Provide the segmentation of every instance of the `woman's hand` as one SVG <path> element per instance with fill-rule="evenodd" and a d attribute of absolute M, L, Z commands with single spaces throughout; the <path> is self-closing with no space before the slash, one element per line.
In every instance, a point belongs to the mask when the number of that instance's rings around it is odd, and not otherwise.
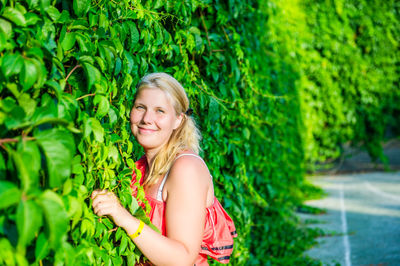
<path fill-rule="evenodd" d="M 123 227 L 131 215 L 120 203 L 119 199 L 115 195 L 114 193 L 106 190 L 94 190 L 91 196 L 92 200 L 92 204 L 94 212 L 99 216 L 110 216 L 114 221 L 117 226 Z"/>

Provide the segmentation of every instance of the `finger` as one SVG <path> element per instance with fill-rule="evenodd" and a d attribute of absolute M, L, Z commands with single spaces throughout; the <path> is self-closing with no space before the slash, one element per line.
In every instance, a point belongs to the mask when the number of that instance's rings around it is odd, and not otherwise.
<path fill-rule="evenodd" d="M 116 207 L 119 205 L 119 201 L 115 196 L 111 195 L 98 195 L 92 202 L 93 209 L 94 208 L 99 208 L 99 206 L 112 206 Z"/>
<path fill-rule="evenodd" d="M 110 204 L 106 204 L 102 203 L 94 208 L 94 213 L 98 215 L 99 216 L 112 215 L 113 212 L 115 208 L 111 205 Z"/>
<path fill-rule="evenodd" d="M 93 191 L 91 197 L 93 199 L 100 193 L 103 191 L 99 189 L 97 189 Z"/>
<path fill-rule="evenodd" d="M 102 190 L 96 189 L 98 190 L 94 190 L 92 194 L 91 198 L 94 199 L 98 196 L 101 195 L 106 195 L 108 192 L 108 190 Z"/>

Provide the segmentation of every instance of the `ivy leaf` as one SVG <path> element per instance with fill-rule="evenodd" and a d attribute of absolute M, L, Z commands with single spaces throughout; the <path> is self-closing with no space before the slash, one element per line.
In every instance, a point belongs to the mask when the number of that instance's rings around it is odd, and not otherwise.
<path fill-rule="evenodd" d="M 74 140 L 71 134 L 67 131 L 59 129 L 50 129 L 34 134 L 44 153 L 46 158 L 46 163 L 49 176 L 49 183 L 50 187 L 59 187 L 63 184 L 64 180 L 70 176 L 71 170 L 71 162 L 74 154 L 75 146 Z"/>
<path fill-rule="evenodd" d="M 216 123 L 218 120 L 220 116 L 219 104 L 217 100 L 212 97 L 210 97 L 209 100 L 210 100 L 209 105 L 209 113 L 208 111 L 209 118 L 211 123 Z"/>
<path fill-rule="evenodd" d="M 0 18 L 0 28 L 4 33 L 6 35 L 6 39 L 12 38 L 11 37 L 13 34 L 12 26 L 11 23 L 6 20 Z"/>
<path fill-rule="evenodd" d="M 46 190 L 39 198 L 46 222 L 47 234 L 50 247 L 56 249 L 61 243 L 68 229 L 68 217 L 63 204 L 62 200 L 59 195 L 54 192 L 50 190 Z"/>
<path fill-rule="evenodd" d="M 19 73 L 23 65 L 23 59 L 20 54 L 7 54 L 3 56 L 1 68 L 4 75 L 6 77 Z"/>
<path fill-rule="evenodd" d="M 21 197 L 21 193 L 17 186 L 14 184 L 10 182 L 6 181 L 0 181 L 0 210 L 11 206 L 16 204 L 20 201 Z"/>
<path fill-rule="evenodd" d="M 26 24 L 27 26 L 34 25 L 40 21 L 41 19 L 37 14 L 33 13 L 27 13 L 26 15 L 25 13 Z"/>
<path fill-rule="evenodd" d="M 28 176 L 23 182 L 24 191 L 26 191 L 37 188 L 39 181 L 39 171 L 41 167 L 41 158 L 38 145 L 33 141 L 24 141 L 18 143 L 17 150 L 18 154 L 23 162 L 23 166 L 19 166 L 24 168 Z"/>
<path fill-rule="evenodd" d="M 2 179 L 6 177 L 6 168 L 7 170 L 5 160 L 2 154 L 0 152 L 0 179 Z M 1 192 L 0 194 L 1 196 Z"/>
<path fill-rule="evenodd" d="M 58 20 L 60 18 L 61 14 L 58 10 L 58 9 L 53 6 L 49 6 L 47 10 L 46 11 L 50 18 L 54 21 Z"/>
<path fill-rule="evenodd" d="M 89 91 L 93 84 L 100 81 L 101 75 L 99 70 L 92 65 L 88 63 L 83 63 L 83 65 L 87 79 L 88 90 L 89 88 Z"/>
<path fill-rule="evenodd" d="M 109 102 L 106 97 L 100 95 L 96 95 L 93 102 L 95 105 L 98 104 L 96 114 L 97 117 L 101 119 L 103 117 L 108 113 L 110 106 Z"/>
<path fill-rule="evenodd" d="M 24 200 L 19 203 L 16 215 L 16 220 L 18 232 L 18 246 L 23 247 L 27 246 L 32 241 L 36 234 L 42 224 L 42 213 L 41 209 L 35 201 L 31 200 Z"/>
<path fill-rule="evenodd" d="M 3 51 L 5 47 L 7 42 L 7 38 L 6 35 L 2 29 L 0 27 L 0 52 L 2 52 Z"/>
<path fill-rule="evenodd" d="M 50 6 L 51 2 L 51 0 L 40 0 L 40 6 L 42 10 L 47 11 L 47 10 Z"/>
<path fill-rule="evenodd" d="M 26 21 L 24 16 L 21 12 L 20 10 L 11 7 L 8 7 L 4 8 L 2 16 L 8 19 L 14 23 L 18 26 L 22 26 L 22 27 L 26 26 Z"/>
<path fill-rule="evenodd" d="M 23 191 L 28 191 L 30 186 L 30 178 L 29 173 L 22 158 L 21 154 L 18 154 L 20 153 L 14 151 L 10 151 L 11 156 L 16 167 L 18 172 L 18 176 L 21 181 Z"/>
<path fill-rule="evenodd" d="M 44 233 L 40 233 L 36 241 L 35 251 L 35 255 L 36 259 L 37 262 L 43 259 L 48 254 L 49 250 L 49 243 L 47 238 Z"/>
<path fill-rule="evenodd" d="M 122 236 L 119 249 L 119 254 L 123 254 L 127 246 L 127 245 L 129 238 L 125 233 L 123 236 L 122 234 Z"/>
<path fill-rule="evenodd" d="M 111 105 L 108 112 L 109 122 L 111 126 L 115 125 L 115 123 L 116 123 L 118 119 L 118 114 L 117 116 L 118 112 L 117 109 L 113 106 Z"/>
<path fill-rule="evenodd" d="M 100 123 L 96 118 L 90 118 L 91 130 L 92 128 L 96 141 L 97 141 L 102 143 L 104 140 L 104 129 Z"/>
<path fill-rule="evenodd" d="M 33 61 L 32 59 L 25 59 L 23 65 L 22 71 L 20 73 L 20 82 L 23 86 L 23 90 L 25 91 L 31 87 L 36 82 L 38 73 L 36 65 Z"/>
<path fill-rule="evenodd" d="M 131 49 L 138 43 L 139 39 L 139 33 L 136 26 L 134 22 L 130 21 L 126 21 L 128 22 L 124 22 L 128 25 L 130 32 L 130 45 Z"/>
<path fill-rule="evenodd" d="M 0 28 L 4 33 L 6 35 L 6 39 L 7 39 L 11 38 L 13 34 L 12 25 L 11 23 L 5 20 L 0 18 Z"/>
<path fill-rule="evenodd" d="M 61 41 L 61 45 L 64 50 L 67 51 L 73 48 L 75 44 L 76 40 L 76 34 L 73 32 L 68 32 L 64 34 Z"/>
<path fill-rule="evenodd" d="M 28 4 L 29 9 L 33 9 L 37 7 L 38 5 L 38 0 L 28 0 L 26 1 Z"/>
<path fill-rule="evenodd" d="M 79 17 L 83 16 L 84 15 L 89 11 L 90 5 L 90 0 L 73 0 L 73 9 L 75 14 Z"/>

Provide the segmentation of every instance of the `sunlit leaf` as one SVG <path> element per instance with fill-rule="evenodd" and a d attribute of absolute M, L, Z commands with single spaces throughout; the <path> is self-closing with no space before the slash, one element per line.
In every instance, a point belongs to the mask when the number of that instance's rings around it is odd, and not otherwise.
<path fill-rule="evenodd" d="M 3 11 L 3 16 L 8 19 L 14 23 L 18 26 L 24 26 L 26 25 L 26 21 L 24 16 L 21 12 L 21 11 L 15 8 L 7 6 Z"/>
<path fill-rule="evenodd" d="M 87 13 L 90 7 L 90 0 L 73 0 L 73 9 L 75 13 L 78 17 L 80 17 Z"/>
<path fill-rule="evenodd" d="M 36 241 L 35 250 L 35 255 L 36 261 L 43 260 L 48 253 L 49 251 L 49 243 L 48 239 L 44 233 L 40 233 Z"/>
<path fill-rule="evenodd" d="M 67 32 L 64 36 L 62 40 L 61 41 L 61 45 L 64 50 L 67 51 L 73 48 L 75 44 L 76 40 L 76 34 L 73 32 Z"/>
<path fill-rule="evenodd" d="M 26 90 L 28 89 L 36 82 L 38 73 L 36 64 L 30 59 L 26 59 L 23 61 L 23 65 L 22 70 L 20 73 L 20 83 L 23 84 L 23 89 Z"/>
<path fill-rule="evenodd" d="M 16 74 L 18 74 L 23 66 L 23 58 L 18 54 L 7 54 L 3 56 L 1 68 L 3 73 L 6 77 Z"/>
<path fill-rule="evenodd" d="M 98 69 L 96 68 L 92 65 L 88 63 L 83 63 L 83 65 L 87 79 L 87 84 L 89 89 L 91 88 L 93 84 L 100 81 L 101 75 Z"/>
<path fill-rule="evenodd" d="M 49 176 L 49 183 L 50 187 L 59 187 L 63 184 L 64 180 L 70 176 L 71 170 L 71 161 L 75 152 L 74 148 L 75 146 L 72 136 L 68 131 L 56 129 L 50 129 L 35 134 L 36 139 L 44 152 L 46 159 L 46 163 Z"/>
<path fill-rule="evenodd" d="M 21 193 L 17 186 L 11 182 L 0 180 L 0 209 L 3 209 L 16 204 L 20 201 L 21 197 Z"/>
<path fill-rule="evenodd" d="M 20 247 L 24 247 L 28 245 L 32 241 L 42 224 L 42 212 L 40 207 L 35 201 L 31 200 L 23 200 L 19 203 L 16 215 L 17 215 L 16 220 L 18 232 L 18 244 Z"/>
<path fill-rule="evenodd" d="M 64 205 L 59 195 L 50 190 L 46 190 L 40 197 L 40 204 L 44 213 L 45 218 L 46 222 L 47 234 L 46 234 L 51 248 L 56 248 L 61 242 L 63 240 L 68 229 L 68 217 L 64 207 Z"/>

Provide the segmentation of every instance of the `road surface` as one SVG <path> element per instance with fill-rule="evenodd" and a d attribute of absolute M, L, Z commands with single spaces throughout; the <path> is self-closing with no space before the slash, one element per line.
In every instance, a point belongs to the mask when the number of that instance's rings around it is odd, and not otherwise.
<path fill-rule="evenodd" d="M 311 222 L 310 226 L 322 228 L 328 236 L 318 238 L 319 245 L 310 250 L 306 254 L 314 258 L 320 259 L 324 265 L 342 265 L 346 266 L 357 265 L 391 265 L 395 266 L 400 265 L 400 172 L 378 172 L 374 173 L 347 174 L 328 176 L 310 177 L 311 182 L 323 188 L 328 196 L 322 199 L 310 201 L 305 204 L 325 209 L 327 214 L 313 215 L 300 215 L 309 222 Z"/>

